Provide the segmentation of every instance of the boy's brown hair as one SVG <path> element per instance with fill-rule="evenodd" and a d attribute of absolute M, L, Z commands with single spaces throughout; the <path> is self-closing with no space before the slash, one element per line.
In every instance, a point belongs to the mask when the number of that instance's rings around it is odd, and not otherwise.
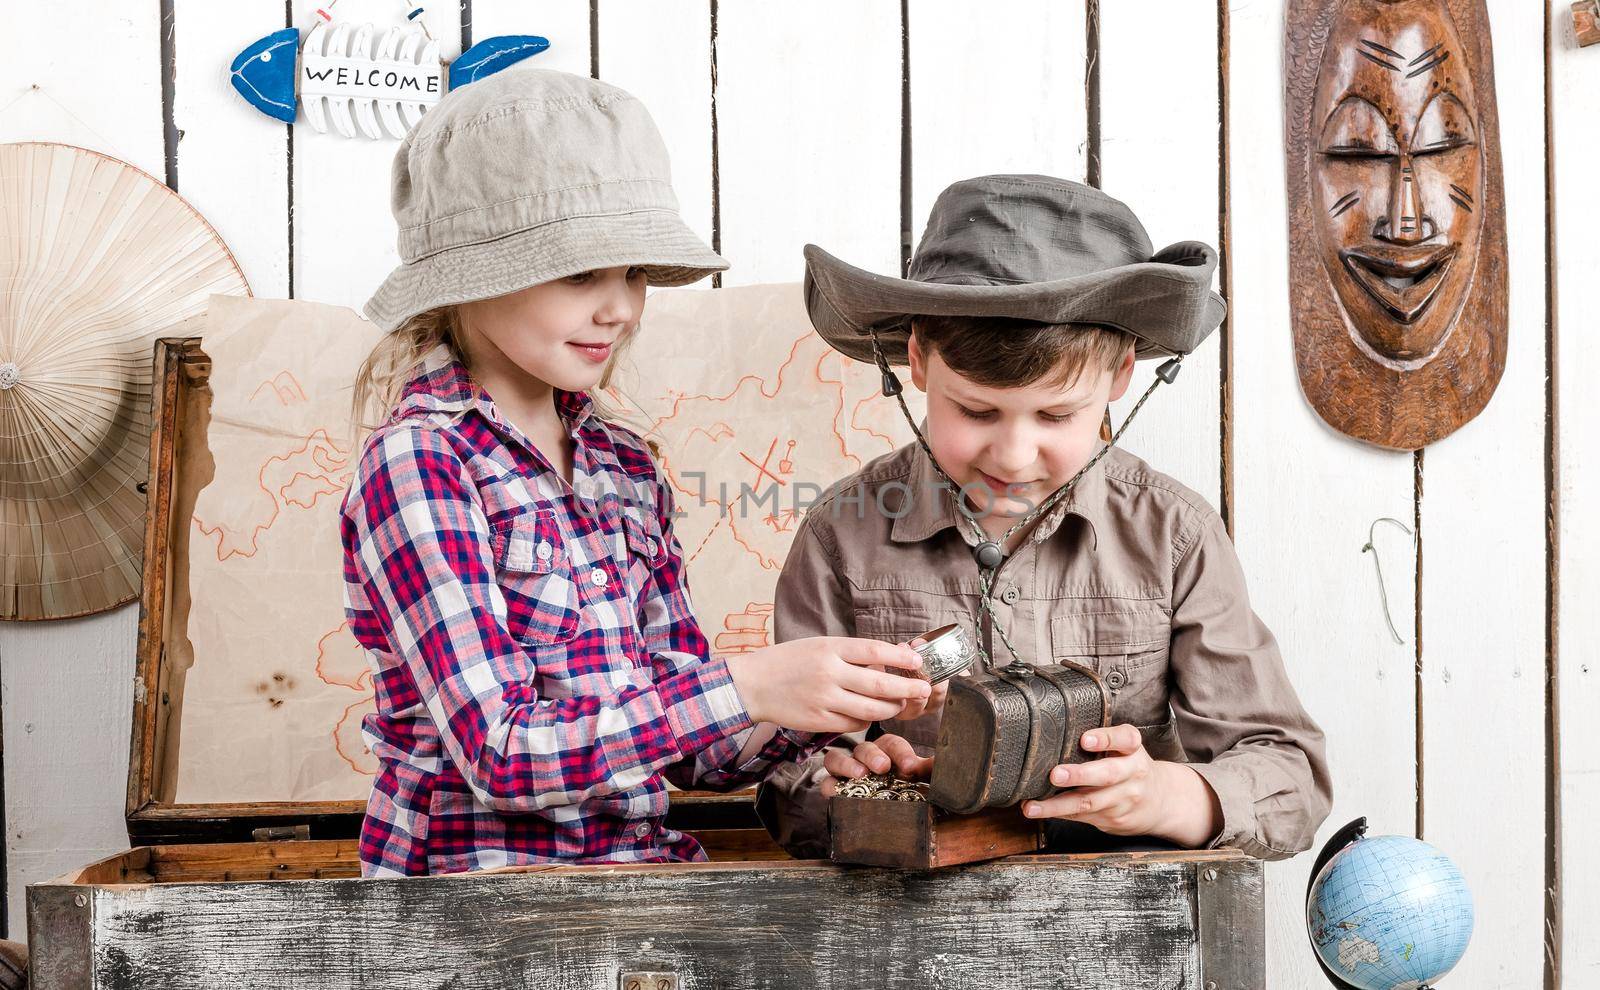
<path fill-rule="evenodd" d="M 1132 334 L 1114 327 L 1079 324 L 1043 324 L 1032 321 L 999 317 L 941 316 L 916 315 L 912 319 L 913 330 L 926 351 L 936 351 L 951 369 L 979 386 L 998 388 L 1018 388 L 1040 383 L 1053 387 L 1069 388 L 1087 369 L 1115 371 L 1136 341 Z"/>

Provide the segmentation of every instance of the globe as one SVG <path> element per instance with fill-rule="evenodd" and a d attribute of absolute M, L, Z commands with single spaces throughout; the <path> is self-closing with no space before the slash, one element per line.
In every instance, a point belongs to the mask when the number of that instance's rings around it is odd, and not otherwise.
<path fill-rule="evenodd" d="M 1431 844 L 1406 836 L 1357 837 L 1366 825 L 1361 819 L 1334 837 L 1349 843 L 1334 853 L 1331 842 L 1313 876 L 1307 898 L 1307 931 L 1327 974 L 1338 984 L 1363 990 L 1418 990 L 1432 985 L 1453 968 L 1465 952 L 1475 920 L 1472 899 L 1461 872 L 1449 858 Z"/>

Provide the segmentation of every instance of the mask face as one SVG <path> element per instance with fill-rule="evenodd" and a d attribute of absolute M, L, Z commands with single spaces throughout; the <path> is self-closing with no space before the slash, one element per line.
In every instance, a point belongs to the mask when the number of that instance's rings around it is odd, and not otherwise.
<path fill-rule="evenodd" d="M 1376 18 L 1353 17 L 1369 4 L 1348 4 L 1330 32 L 1313 103 L 1311 175 L 1318 253 L 1355 331 L 1377 360 L 1411 364 L 1431 358 L 1454 326 L 1471 283 L 1482 222 L 1482 154 L 1478 139 L 1478 113 L 1469 65 L 1451 18 L 1435 3 L 1401 2 L 1372 5 Z"/>
<path fill-rule="evenodd" d="M 1290 298 L 1298 376 L 1307 401 L 1331 427 L 1353 438 L 1395 449 L 1416 450 L 1453 432 L 1481 411 L 1493 393 L 1504 367 L 1507 331 L 1504 201 L 1486 0 L 1286 0 L 1285 99 L 1290 229 Z"/>

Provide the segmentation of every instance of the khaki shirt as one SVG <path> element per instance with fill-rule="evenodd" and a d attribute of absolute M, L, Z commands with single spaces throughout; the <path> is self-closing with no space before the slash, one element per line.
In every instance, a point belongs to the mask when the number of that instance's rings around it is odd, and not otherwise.
<path fill-rule="evenodd" d="M 1331 789 L 1322 732 L 1302 707 L 1273 637 L 1249 606 L 1242 570 L 1221 518 L 1194 492 L 1125 451 L 1113 449 L 1081 479 L 1076 489 L 1033 528 L 999 570 L 992 593 L 996 618 L 1021 658 L 1036 663 L 1073 659 L 1101 674 L 1114 697 L 1113 722 L 1136 724 L 1153 759 L 1192 762 L 1220 799 L 1223 824 L 1210 846 L 1231 845 L 1261 859 L 1281 859 L 1308 848 L 1330 807 Z M 923 450 L 915 442 L 876 460 L 829 490 L 806 514 L 778 582 L 774 623 L 777 641 L 820 635 L 855 636 L 901 643 L 952 621 L 975 629 L 980 574 L 971 554 L 977 526 L 957 521 L 953 503 Z M 805 763 L 780 766 L 762 787 L 757 806 L 770 831 L 791 853 L 804 857 L 827 856 L 826 803 L 817 788 L 826 776 L 820 754 Z M 937 712 L 912 722 L 883 724 L 927 753 L 937 738 Z M 997 632 L 992 649 L 1002 663 L 1011 659 Z"/>

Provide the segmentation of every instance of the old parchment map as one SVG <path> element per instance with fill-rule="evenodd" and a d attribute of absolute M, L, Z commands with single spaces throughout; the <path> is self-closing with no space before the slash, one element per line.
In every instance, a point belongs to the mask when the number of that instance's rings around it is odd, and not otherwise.
<path fill-rule="evenodd" d="M 210 421 L 207 438 L 216 473 L 198 495 L 190 528 L 189 639 L 194 661 L 185 678 L 176 800 L 185 802 L 363 799 L 376 766 L 360 739 L 360 719 L 373 708 L 370 674 L 364 655 L 344 625 L 338 508 L 354 468 L 354 445 L 348 413 L 354 371 L 378 337 L 377 329 L 348 309 L 303 302 L 212 297 L 202 346 L 212 360 Z"/>
<path fill-rule="evenodd" d="M 216 463 L 216 478 L 200 493 L 192 525 L 190 634 L 195 658 L 185 689 L 178 794 L 179 801 L 364 800 L 376 765 L 360 739 L 360 719 L 372 709 L 370 671 L 343 621 L 337 511 L 353 467 L 348 421 L 349 382 L 377 332 L 349 310 L 299 302 L 215 299 L 204 348 L 213 361 L 210 444 Z M 715 653 L 730 654 L 769 644 L 773 588 L 798 520 L 822 488 L 911 437 L 894 402 L 880 396 L 877 371 L 839 357 L 810 329 L 798 283 L 721 289 L 673 289 L 651 293 L 640 334 L 622 359 L 606 399 L 628 425 L 656 441 L 680 511 L 675 530 L 685 551 L 696 612 Z M 907 395 L 920 416 L 920 395 Z"/>

